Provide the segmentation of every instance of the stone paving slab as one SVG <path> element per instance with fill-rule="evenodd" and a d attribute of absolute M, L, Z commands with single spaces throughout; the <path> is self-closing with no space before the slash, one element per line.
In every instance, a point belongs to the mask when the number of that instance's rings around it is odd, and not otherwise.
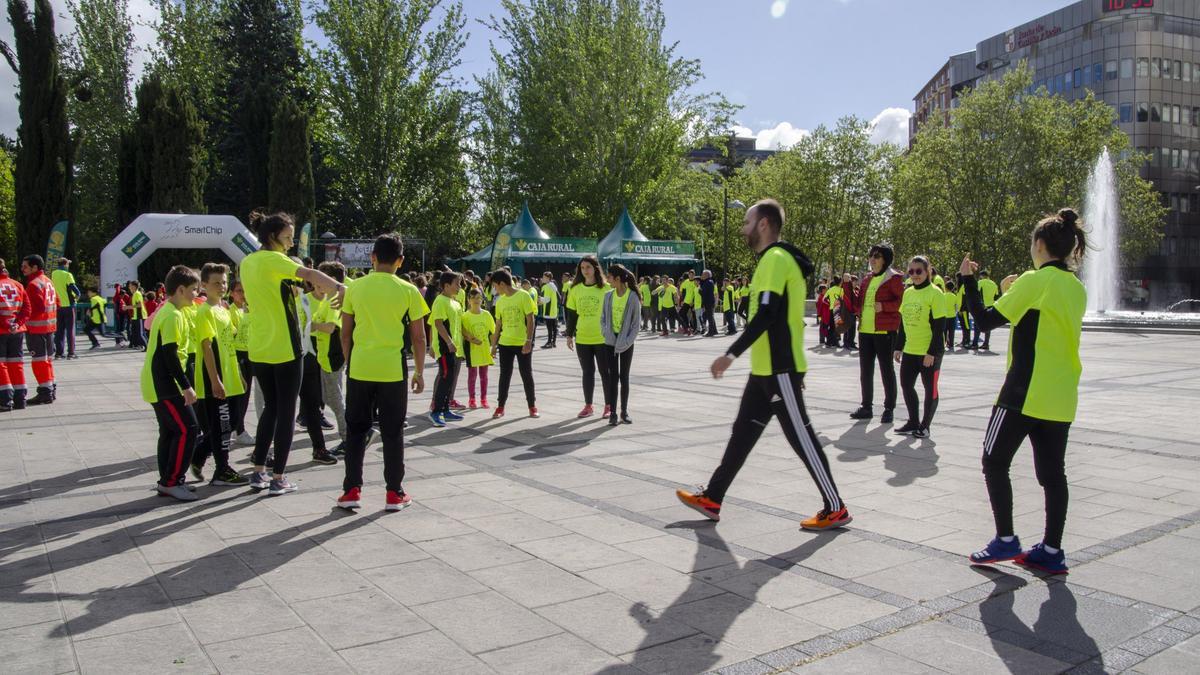
<path fill-rule="evenodd" d="M 1200 579 L 1193 563 L 1200 541 L 1200 417 L 1180 413 L 1196 406 L 1200 358 L 1192 337 L 1084 333 L 1080 409 L 1067 459 L 1072 495 L 1065 542 L 1073 572 L 1065 579 L 1043 579 L 1009 565 L 973 570 L 962 557 L 991 537 L 991 520 L 979 466 L 979 448 L 991 403 L 1003 377 L 1003 355 L 955 352 L 944 359 L 939 410 L 931 439 L 915 440 L 845 417 L 858 404 L 857 359 L 844 351 L 810 350 L 805 402 L 856 522 L 842 533 L 804 534 L 795 524 L 820 503 L 810 477 L 772 424 L 728 493 L 721 524 L 709 524 L 675 502 L 672 489 L 705 482 L 723 450 L 748 366 L 744 358 L 719 382 L 705 370 L 728 338 L 643 338 L 637 343 L 629 426 L 573 417 L 581 404 L 576 357 L 562 348 L 534 355 L 541 420 L 468 411 L 465 423 L 436 431 L 418 417 L 430 394 L 413 396 L 406 486 L 417 503 L 399 514 L 382 511 L 381 455 L 368 452 L 363 510 L 351 515 L 333 509 L 343 471 L 304 462 L 308 439 L 298 434 L 292 478 L 302 489 L 281 499 L 201 485 L 199 503 L 179 504 L 154 497 L 154 417 L 136 393 L 140 354 L 104 349 L 58 365 L 59 402 L 0 418 L 0 660 L 10 672 L 262 672 L 269 662 L 297 672 L 389 672 L 399 664 L 416 672 L 588 673 L 961 672 L 1188 672 L 1200 658 Z M 1040 537 L 1043 498 L 1026 447 L 1013 465 L 1016 525 L 1028 543 Z M 244 470 L 249 450 L 236 448 L 233 459 Z"/>

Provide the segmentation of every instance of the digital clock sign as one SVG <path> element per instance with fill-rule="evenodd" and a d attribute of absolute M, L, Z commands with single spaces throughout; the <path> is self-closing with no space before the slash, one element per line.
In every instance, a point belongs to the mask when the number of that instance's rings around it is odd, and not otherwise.
<path fill-rule="evenodd" d="M 1101 0 L 1102 8 L 1102 12 L 1111 12 L 1136 9 L 1152 8 L 1154 5 L 1154 0 Z"/>

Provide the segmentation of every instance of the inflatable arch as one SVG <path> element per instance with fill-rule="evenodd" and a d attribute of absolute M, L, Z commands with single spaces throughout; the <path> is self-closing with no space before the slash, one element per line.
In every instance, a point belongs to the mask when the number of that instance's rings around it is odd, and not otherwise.
<path fill-rule="evenodd" d="M 100 283 L 105 292 L 114 286 L 136 278 L 138 265 L 160 248 L 219 248 L 236 263 L 259 248 L 258 240 L 236 217 L 227 215 L 144 214 L 138 217 L 104 248 L 100 257 Z"/>

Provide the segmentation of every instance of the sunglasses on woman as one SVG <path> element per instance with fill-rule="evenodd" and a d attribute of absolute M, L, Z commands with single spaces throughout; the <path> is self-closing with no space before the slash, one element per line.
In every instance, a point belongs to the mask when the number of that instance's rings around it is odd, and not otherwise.
<path fill-rule="evenodd" d="M 925 274 L 925 270 L 918 268 L 912 268 L 907 271 L 909 276 L 916 276 L 921 274 Z"/>

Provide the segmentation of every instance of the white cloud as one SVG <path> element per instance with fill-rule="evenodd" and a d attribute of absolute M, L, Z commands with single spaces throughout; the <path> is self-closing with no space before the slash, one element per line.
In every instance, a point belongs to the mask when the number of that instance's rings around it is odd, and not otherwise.
<path fill-rule="evenodd" d="M 774 0 L 770 9 L 771 16 L 776 19 L 782 18 L 786 12 L 789 0 Z"/>
<path fill-rule="evenodd" d="M 752 137 L 756 139 L 756 148 L 760 150 L 776 150 L 787 149 L 811 133 L 807 130 L 795 128 L 789 122 L 780 122 L 774 127 L 754 132 L 750 128 L 738 125 L 734 126 L 733 131 L 740 137 Z"/>
<path fill-rule="evenodd" d="M 878 114 L 869 124 L 871 142 L 878 144 L 886 142 L 907 148 L 909 120 L 912 114 L 907 108 L 889 107 Z"/>
<path fill-rule="evenodd" d="M 140 77 L 150 57 L 150 48 L 156 40 L 156 26 L 159 14 L 151 0 L 129 0 L 129 12 L 133 25 L 135 51 L 132 56 L 132 87 Z M 19 123 L 17 93 L 17 77 L 6 63 L 0 62 L 0 133 L 14 137 Z M 68 9 L 66 0 L 50 0 L 55 13 L 55 30 L 61 45 L 75 32 L 75 22 Z M 7 19 L 0 27 L 0 38 L 14 48 L 12 24 Z"/>

